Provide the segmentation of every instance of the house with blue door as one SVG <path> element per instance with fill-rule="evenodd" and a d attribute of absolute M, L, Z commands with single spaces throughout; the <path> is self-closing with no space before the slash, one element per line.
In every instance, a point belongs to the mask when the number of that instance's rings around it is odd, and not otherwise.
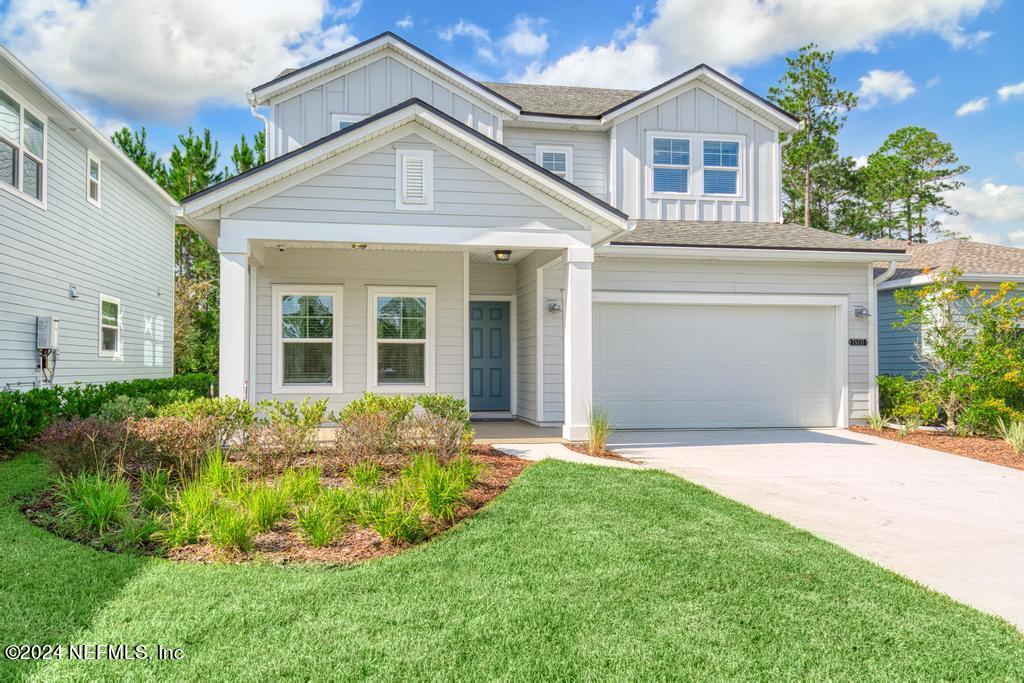
<path fill-rule="evenodd" d="M 446 393 L 467 398 L 473 413 L 560 427 L 568 440 L 585 439 L 590 408 L 604 406 L 617 427 L 840 427 L 866 418 L 875 404 L 874 263 L 907 260 L 903 246 L 886 246 L 783 222 L 781 163 L 783 142 L 800 124 L 794 116 L 704 64 L 696 66 L 650 89 L 636 90 L 480 82 L 389 32 L 310 64 L 287 70 L 247 92 L 248 103 L 267 128 L 267 163 L 183 200 L 184 219 L 221 252 L 220 390 L 250 400 L 324 396 L 335 410 L 365 392 Z"/>
<path fill-rule="evenodd" d="M 937 274 L 954 270 L 961 274 L 959 279 L 972 287 L 976 285 L 982 290 L 994 289 L 1004 282 L 1015 282 L 1024 290 L 1024 249 L 983 243 L 965 239 L 951 239 L 929 244 L 904 243 L 893 240 L 876 240 L 881 246 L 904 246 L 911 258 L 890 273 L 881 265 L 875 267 L 881 276 L 888 278 L 878 285 L 878 353 L 880 374 L 911 376 L 919 374 L 922 368 L 920 361 L 921 331 L 915 328 L 895 326 L 902 318 L 895 294 L 902 289 L 917 289 L 931 282 Z"/>

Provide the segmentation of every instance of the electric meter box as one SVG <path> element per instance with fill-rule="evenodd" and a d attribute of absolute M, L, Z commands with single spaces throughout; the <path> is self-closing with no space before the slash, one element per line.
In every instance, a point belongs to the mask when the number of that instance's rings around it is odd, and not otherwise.
<path fill-rule="evenodd" d="M 58 350 L 59 342 L 59 328 L 60 324 L 59 320 L 51 316 L 37 316 L 37 350 Z"/>

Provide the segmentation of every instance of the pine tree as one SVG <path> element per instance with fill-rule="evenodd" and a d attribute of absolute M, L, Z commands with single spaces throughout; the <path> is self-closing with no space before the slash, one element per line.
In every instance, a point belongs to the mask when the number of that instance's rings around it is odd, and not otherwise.
<path fill-rule="evenodd" d="M 146 127 L 134 132 L 126 127 L 123 127 L 112 135 L 111 139 L 114 144 L 131 159 L 148 175 L 162 187 L 166 190 L 168 186 L 167 168 L 163 160 L 158 157 L 155 151 L 151 151 L 148 147 Z"/>
<path fill-rule="evenodd" d="M 244 133 L 241 135 L 240 142 L 235 144 L 231 155 L 231 159 L 234 165 L 234 175 L 241 174 L 265 163 L 265 134 L 262 130 L 254 135 L 253 146 L 250 146 Z"/>

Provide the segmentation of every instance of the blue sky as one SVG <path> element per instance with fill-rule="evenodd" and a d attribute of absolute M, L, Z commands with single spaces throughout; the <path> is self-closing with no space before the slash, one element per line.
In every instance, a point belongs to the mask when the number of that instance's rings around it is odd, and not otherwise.
<path fill-rule="evenodd" d="M 245 104 L 245 90 L 276 75 L 281 68 L 305 63 L 388 29 L 480 79 L 646 88 L 703 60 L 733 76 L 763 95 L 785 70 L 784 57 L 811 40 L 837 52 L 834 69 L 841 86 L 862 94 L 862 105 L 851 114 L 840 141 L 844 155 L 867 156 L 894 130 L 905 125 L 925 125 L 953 144 L 962 161 L 971 166 L 967 187 L 948 198 L 961 215 L 947 220 L 947 227 L 983 240 L 1024 246 L 1024 49 L 1019 33 L 1024 26 L 1024 3 L 992 0 L 731 0 L 663 0 L 659 3 L 514 1 L 509 3 L 341 1 L 207 0 L 0 0 L 0 40 L 102 129 L 146 126 L 156 150 L 166 155 L 181 129 L 210 127 L 226 157 L 239 135 L 260 130 Z"/>

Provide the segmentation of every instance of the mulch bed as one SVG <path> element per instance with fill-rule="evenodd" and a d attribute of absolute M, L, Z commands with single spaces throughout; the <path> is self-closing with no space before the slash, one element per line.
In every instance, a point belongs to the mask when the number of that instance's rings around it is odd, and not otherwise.
<path fill-rule="evenodd" d="M 157 547 L 150 548 L 150 554 L 159 555 L 175 561 L 194 563 L 246 563 L 255 561 L 275 565 L 310 563 L 330 565 L 348 565 L 366 560 L 396 554 L 411 545 L 384 539 L 374 530 L 351 525 L 345 535 L 329 546 L 318 548 L 306 544 L 297 532 L 294 518 L 280 521 L 269 531 L 255 536 L 253 550 L 246 553 L 227 553 L 207 543 L 184 546 L 163 552 Z M 466 495 L 466 502 L 459 510 L 453 523 L 433 533 L 428 541 L 474 514 L 505 490 L 531 462 L 501 452 L 488 445 L 474 445 L 470 452 L 472 459 L 486 467 Z M 21 508 L 31 521 L 56 533 L 60 533 L 55 523 L 52 492 L 45 491 Z M 327 487 L 340 486 L 341 480 L 330 475 L 336 463 L 320 460 L 325 472 L 323 483 Z M 299 464 L 312 464 L 315 458 L 303 458 Z"/>
<path fill-rule="evenodd" d="M 1024 471 L 1024 454 L 1016 454 L 1008 444 L 999 439 L 987 437 L 970 437 L 931 432 L 913 432 L 900 439 L 897 431 L 890 429 L 879 431 L 866 426 L 851 426 L 852 431 L 867 434 L 974 459 Z"/>
<path fill-rule="evenodd" d="M 625 457 L 613 451 L 607 449 L 593 454 L 589 449 L 588 445 L 583 443 L 565 442 L 564 445 L 571 450 L 584 455 L 603 458 L 636 464 L 638 464 L 637 461 Z"/>

